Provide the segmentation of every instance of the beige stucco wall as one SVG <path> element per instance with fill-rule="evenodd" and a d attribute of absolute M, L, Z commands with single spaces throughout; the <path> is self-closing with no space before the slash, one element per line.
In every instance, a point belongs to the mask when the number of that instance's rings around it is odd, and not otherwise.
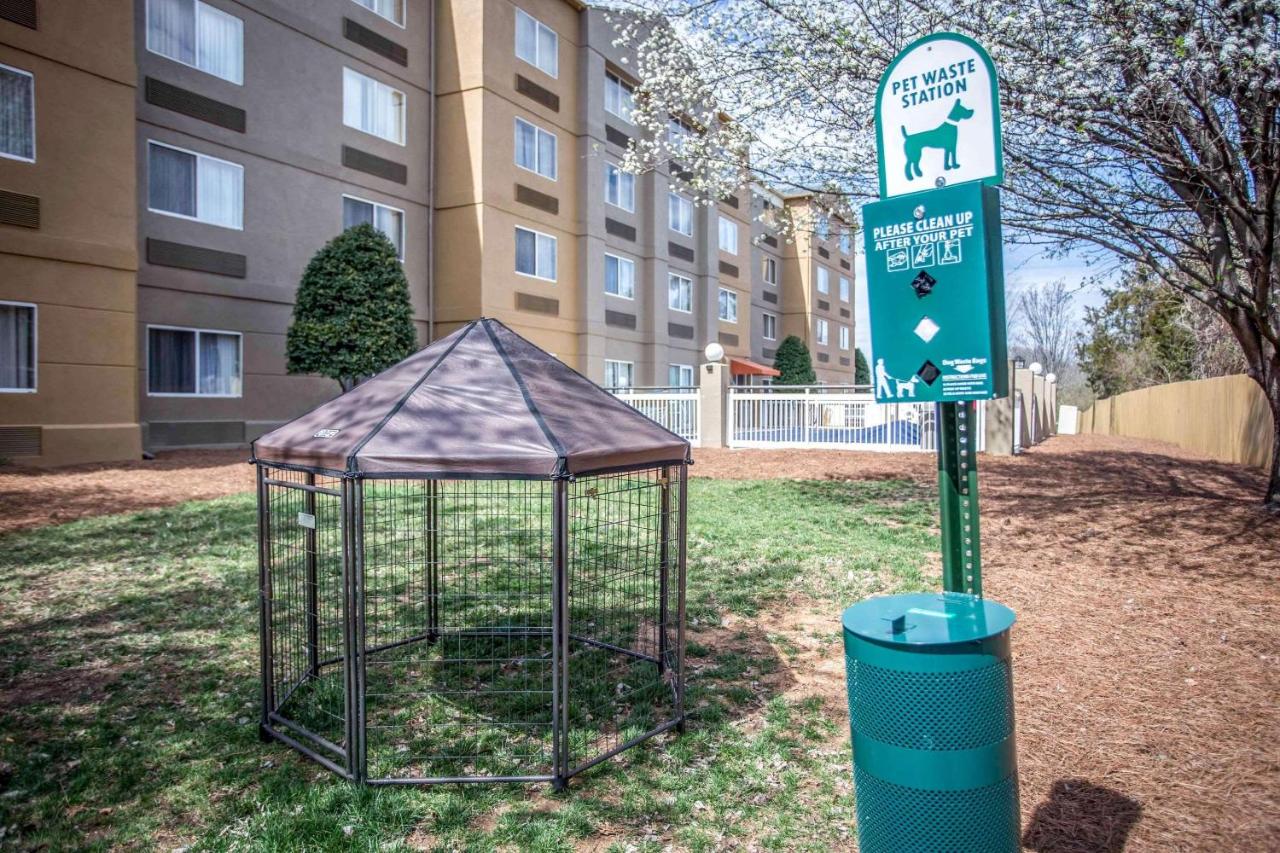
<path fill-rule="evenodd" d="M 1169 442 L 1218 460 L 1265 468 L 1269 465 L 1274 427 L 1272 417 L 1261 389 L 1249 377 L 1237 375 L 1154 386 L 1100 400 L 1080 415 L 1080 432 L 1152 439 Z"/>

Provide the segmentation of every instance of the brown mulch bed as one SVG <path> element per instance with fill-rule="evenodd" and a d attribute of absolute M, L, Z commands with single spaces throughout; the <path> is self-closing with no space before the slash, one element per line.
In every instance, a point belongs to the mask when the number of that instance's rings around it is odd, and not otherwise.
<path fill-rule="evenodd" d="M 1057 853 L 1189 850 L 1220 851 L 1280 851 L 1280 522 L 1258 509 L 1265 480 L 1260 472 L 1198 458 L 1165 444 L 1081 435 L 1054 439 L 1018 458 L 984 458 L 981 463 L 986 593 L 1017 610 L 1015 683 L 1025 844 L 1029 849 Z M 251 490 L 253 473 L 242 451 L 163 454 L 153 461 L 42 472 L 0 468 L 0 531 Z M 880 479 L 905 477 L 927 483 L 936 478 L 936 461 L 927 454 L 707 450 L 697 452 L 692 476 Z M 786 691 L 822 695 L 839 709 L 844 676 L 820 648 L 804 640 L 821 626 L 797 615 L 794 623 L 764 626 L 814 651 L 790 661 Z"/>

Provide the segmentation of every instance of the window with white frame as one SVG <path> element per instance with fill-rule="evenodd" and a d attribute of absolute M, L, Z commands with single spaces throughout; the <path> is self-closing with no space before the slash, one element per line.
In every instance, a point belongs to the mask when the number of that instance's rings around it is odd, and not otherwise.
<path fill-rule="evenodd" d="M 34 74 L 20 69 L 0 65 L 0 156 L 34 163 L 36 155 L 35 136 L 35 85 Z"/>
<path fill-rule="evenodd" d="M 238 229 L 243 228 L 243 167 L 238 164 L 150 140 L 148 144 L 148 206 L 151 211 L 190 219 L 227 228 Z"/>
<path fill-rule="evenodd" d="M 738 224 L 722 214 L 719 218 L 718 237 L 718 244 L 721 251 L 733 254 L 738 254 Z"/>
<path fill-rule="evenodd" d="M 405 94 L 397 89 L 349 68 L 344 68 L 343 89 L 343 121 L 346 126 L 401 145 L 405 145 Z"/>
<path fill-rule="evenodd" d="M 825 215 L 820 215 L 817 220 L 815 231 L 818 238 L 822 240 L 828 239 L 830 235 L 830 223 L 829 218 Z"/>
<path fill-rule="evenodd" d="M 358 5 L 362 6 L 383 18 L 401 27 L 405 27 L 405 0 L 354 0 Z"/>
<path fill-rule="evenodd" d="M 635 265 L 632 260 L 611 254 L 605 254 L 605 291 L 609 294 L 627 299 L 634 299 L 635 273 Z"/>
<path fill-rule="evenodd" d="M 777 319 L 776 315 L 766 312 L 762 314 L 763 339 L 772 341 L 777 339 Z"/>
<path fill-rule="evenodd" d="M 778 267 L 777 260 L 771 257 L 766 256 L 763 260 L 763 279 L 766 284 L 777 286 L 778 281 Z"/>
<path fill-rule="evenodd" d="M 146 46 L 149 51 L 237 84 L 243 83 L 243 23 L 241 19 L 199 0 L 146 0 Z"/>
<path fill-rule="evenodd" d="M 815 322 L 816 342 L 821 345 L 827 345 L 829 341 L 829 325 L 827 320 L 819 318 Z"/>
<path fill-rule="evenodd" d="M 850 282 L 848 278 L 844 276 L 840 276 L 839 281 L 839 297 L 841 301 L 848 302 L 850 301 Z"/>
<path fill-rule="evenodd" d="M 355 197 L 343 195 L 343 230 L 362 224 L 368 224 L 384 234 L 396 248 L 397 257 L 403 261 L 404 257 L 403 247 L 404 243 L 404 211 L 395 208 Z"/>
<path fill-rule="evenodd" d="M 157 396 L 193 396 L 240 397 L 242 392 L 242 339 L 239 333 L 211 330 L 157 326 L 149 326 L 147 342 L 147 394 Z"/>
<path fill-rule="evenodd" d="M 606 182 L 606 202 L 630 212 L 635 212 L 635 175 L 622 170 L 618 165 L 605 162 Z"/>
<path fill-rule="evenodd" d="M 840 232 L 839 247 L 842 254 L 850 254 L 852 250 L 851 235 L 851 230 L 847 227 L 843 227 Z"/>
<path fill-rule="evenodd" d="M 850 347 L 850 330 L 848 326 L 840 325 L 838 331 L 839 349 L 847 351 Z"/>
<path fill-rule="evenodd" d="M 738 294 L 734 291 L 720 287 L 718 295 L 719 309 L 718 317 L 722 321 L 736 323 L 738 319 Z"/>
<path fill-rule="evenodd" d="M 687 277 L 673 273 L 669 273 L 668 286 L 668 306 L 670 310 L 687 313 L 692 313 L 692 280 Z"/>
<path fill-rule="evenodd" d="M 516 165 L 552 180 L 557 180 L 557 136 L 517 116 L 515 120 L 515 161 Z"/>
<path fill-rule="evenodd" d="M 538 68 L 553 78 L 558 76 L 558 36 L 556 32 L 538 20 L 517 7 L 516 18 L 515 52 L 518 58 Z"/>
<path fill-rule="evenodd" d="M 609 388 L 628 388 L 634 386 L 634 363 L 629 361 L 614 360 L 606 359 L 605 364 L 604 387 Z"/>
<path fill-rule="evenodd" d="M 517 226 L 515 230 L 516 251 L 515 266 L 516 272 L 526 275 L 551 281 L 555 281 L 557 277 L 556 253 L 557 241 L 555 237 L 529 229 Z"/>
<path fill-rule="evenodd" d="M 690 237 L 693 233 L 693 205 L 691 201 L 674 192 L 669 192 L 669 226 L 672 230 Z"/>
<path fill-rule="evenodd" d="M 37 308 L 34 304 L 14 302 L 0 302 L 0 392 L 21 393 L 31 393 L 37 390 Z"/>
<path fill-rule="evenodd" d="M 816 287 L 818 292 L 824 294 L 828 294 L 830 289 L 829 280 L 829 272 L 826 268 L 819 266 L 816 273 Z"/>
<path fill-rule="evenodd" d="M 670 117 L 668 123 L 667 141 L 671 150 L 675 152 L 681 152 L 693 134 L 692 128 L 681 119 Z"/>
<path fill-rule="evenodd" d="M 604 106 L 606 111 L 626 121 L 631 123 L 634 104 L 634 86 L 611 72 L 606 72 L 606 80 L 604 98 Z"/>
<path fill-rule="evenodd" d="M 690 364 L 685 364 L 669 363 L 668 382 L 668 386 L 682 388 L 694 386 L 694 366 Z"/>

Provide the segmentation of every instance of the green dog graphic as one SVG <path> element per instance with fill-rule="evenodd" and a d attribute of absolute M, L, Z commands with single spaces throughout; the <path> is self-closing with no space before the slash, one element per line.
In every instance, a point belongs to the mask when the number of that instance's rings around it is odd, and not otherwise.
<path fill-rule="evenodd" d="M 960 168 L 956 155 L 957 133 L 957 122 L 974 116 L 974 111 L 964 107 L 958 98 L 943 123 L 931 129 L 908 135 L 904 125 L 901 129 L 904 139 L 904 152 L 907 160 L 905 170 L 907 181 L 923 175 L 919 164 L 924 148 L 935 148 L 944 150 L 944 170 Z"/>

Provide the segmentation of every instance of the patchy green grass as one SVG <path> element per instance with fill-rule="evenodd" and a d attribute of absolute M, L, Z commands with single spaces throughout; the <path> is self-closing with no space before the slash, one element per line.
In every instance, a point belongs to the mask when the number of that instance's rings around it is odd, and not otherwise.
<path fill-rule="evenodd" d="M 825 850 L 847 843 L 854 825 L 843 717 L 803 690 L 775 691 L 768 686 L 798 653 L 801 636 L 748 630 L 783 601 L 807 600 L 831 608 L 831 641 L 823 652 L 838 655 L 837 618 L 841 606 L 872 593 L 926 587 L 936 546 L 931 492 L 907 482 L 693 481 L 689 501 L 690 724 L 684 736 L 663 736 L 575 779 L 568 795 L 552 796 L 544 785 L 371 789 L 346 784 L 279 744 L 261 744 L 257 737 L 257 629 L 255 517 L 252 496 L 193 503 L 159 511 L 99 518 L 0 537 L 0 847 L 104 849 L 189 846 L 195 849 L 564 850 L 659 850 L 668 845 L 698 851 L 751 843 L 770 850 Z"/>

